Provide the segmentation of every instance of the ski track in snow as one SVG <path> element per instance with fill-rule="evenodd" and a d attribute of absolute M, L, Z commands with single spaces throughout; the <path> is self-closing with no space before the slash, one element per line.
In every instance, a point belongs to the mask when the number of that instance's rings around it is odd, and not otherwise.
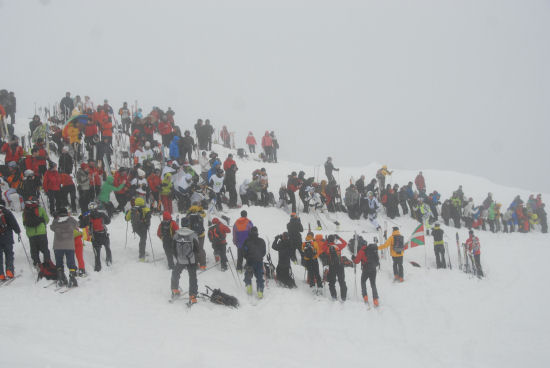
<path fill-rule="evenodd" d="M 118 214 L 109 227 L 114 264 L 98 273 L 93 272 L 93 253 L 89 243 L 84 250 L 89 279 L 76 290 L 62 295 L 44 287 L 46 280 L 35 284 L 35 274 L 30 272 L 20 243 L 15 244 L 15 270 L 25 269 L 22 276 L 0 291 L 0 359 L 4 367 L 179 367 L 191 365 L 197 367 L 238 366 L 326 367 L 352 364 L 358 366 L 456 367 L 541 366 L 546 360 L 545 347 L 550 346 L 548 307 L 550 299 L 545 279 L 546 260 L 550 257 L 548 234 L 495 234 L 477 231 L 482 247 L 482 264 L 488 277 L 481 281 L 458 270 L 454 228 L 442 227 L 447 234 L 453 270 L 436 270 L 432 238 L 427 238 L 428 268 L 424 266 L 424 246 L 409 250 L 405 254 L 405 283 L 393 284 L 391 259 L 382 260 L 377 282 L 381 306 L 367 310 L 361 300 L 360 273 L 357 269 L 357 296 L 355 292 L 353 268 L 347 268 L 348 301 L 344 304 L 330 300 L 327 284 L 323 298 L 314 297 L 303 280 L 303 267 L 292 265 L 298 289 L 290 290 L 277 287 L 271 279 L 263 300 L 247 297 L 243 287 L 237 287 L 229 270 L 223 274 L 217 267 L 198 276 L 200 292 L 206 284 L 238 297 L 241 307 L 237 310 L 215 305 L 203 299 L 189 310 L 183 301 L 169 304 L 170 274 L 164 258 L 156 263 L 137 263 L 137 239 L 128 231 L 128 247 L 124 247 L 126 223 Z M 423 170 L 429 189 L 436 188 L 445 199 L 459 184 L 463 184 L 465 193 L 479 203 L 490 190 L 505 207 L 518 192 L 524 199 L 528 192 L 495 185 L 486 180 L 460 174 Z M 282 210 L 251 207 L 246 209 L 263 238 L 271 240 L 286 229 L 289 215 Z M 277 196 L 279 186 L 291 171 L 305 169 L 302 165 L 286 163 L 271 164 L 238 159 L 238 184 L 256 168 L 266 167 L 270 178 L 270 190 Z M 378 165 L 373 164 L 361 169 L 341 169 L 340 176 L 343 189 L 350 176 L 372 178 Z M 334 215 L 344 230 L 374 231 L 365 220 L 353 221 L 341 213 Z M 164 257 L 162 245 L 155 235 L 159 220 L 157 215 L 152 222 L 151 231 L 155 257 Z M 416 223 L 408 217 L 397 219 L 405 238 L 410 235 Z M 415 177 L 416 171 L 396 171 L 393 181 L 402 185 Z M 314 216 L 302 214 L 302 222 L 307 232 L 308 223 L 315 227 Z M 210 243 L 206 239 L 205 246 L 209 264 L 214 262 Z M 184 270 L 179 287 L 188 290 L 188 277 Z M 228 151 L 216 145 L 215 149 L 224 160 Z M 231 226 L 241 210 L 230 210 Z M 458 230 L 462 242 L 466 239 L 467 229 Z M 411 259 L 421 264 L 421 268 L 411 267 Z M 313 167 L 305 167 L 307 175 L 313 175 Z M 277 252 L 271 250 L 273 261 L 277 264 Z M 340 233 L 347 241 L 353 233 Z M 327 229 L 324 234 L 334 233 L 334 229 Z M 368 284 L 367 289 L 372 301 L 372 292 Z M 49 232 L 50 250 L 53 235 Z M 147 252 L 152 252 L 147 240 Z"/>

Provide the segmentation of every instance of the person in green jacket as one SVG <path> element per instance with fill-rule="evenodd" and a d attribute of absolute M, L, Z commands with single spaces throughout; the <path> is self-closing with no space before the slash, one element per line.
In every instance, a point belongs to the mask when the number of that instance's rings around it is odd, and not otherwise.
<path fill-rule="evenodd" d="M 120 190 L 124 187 L 125 183 L 121 183 L 118 187 L 113 186 L 114 179 L 112 176 L 108 176 L 106 180 L 101 187 L 100 193 L 98 197 L 99 200 L 107 211 L 109 218 L 111 218 L 115 210 L 114 205 L 110 202 L 110 198 L 111 192 Z"/>
<path fill-rule="evenodd" d="M 26 232 L 29 239 L 31 257 L 33 261 L 33 265 L 38 268 L 41 263 L 39 255 L 40 251 L 43 255 L 43 264 L 51 263 L 51 259 L 50 252 L 48 248 L 47 230 L 46 226 L 49 222 L 49 218 L 44 208 L 38 205 L 38 200 L 36 197 L 32 197 L 25 201 L 25 206 L 22 217 Z"/>
<path fill-rule="evenodd" d="M 495 205 L 496 207 L 496 202 L 494 201 L 493 200 L 489 207 L 488 212 L 488 222 L 490 227 L 490 231 L 494 233 L 495 231 L 495 224 L 496 212 Z"/>

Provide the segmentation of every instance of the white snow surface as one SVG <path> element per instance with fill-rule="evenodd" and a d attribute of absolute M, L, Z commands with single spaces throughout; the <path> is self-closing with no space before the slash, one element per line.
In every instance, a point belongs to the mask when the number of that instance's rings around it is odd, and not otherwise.
<path fill-rule="evenodd" d="M 114 264 L 99 273 L 93 272 L 93 254 L 90 243 L 85 246 L 85 258 L 89 277 L 80 280 L 80 288 L 59 295 L 52 288 L 43 288 L 45 280 L 35 283 L 35 276 L 29 269 L 20 243 L 15 244 L 15 270 L 23 274 L 9 286 L 0 288 L 0 359 L 2 367 L 259 367 L 399 366 L 404 367 L 488 367 L 543 366 L 550 344 L 548 306 L 550 302 L 545 269 L 550 255 L 548 234 L 495 234 L 479 231 L 485 279 L 479 280 L 457 270 L 455 229 L 442 226 L 448 237 L 453 270 L 436 270 L 432 239 L 427 243 L 428 268 L 424 263 L 424 246 L 407 251 L 405 257 L 405 283 L 393 284 L 391 260 L 382 260 L 377 279 L 381 308 L 368 310 L 360 299 L 359 268 L 355 292 L 353 268 L 347 268 L 348 302 L 331 302 L 326 285 L 324 298 L 314 298 L 305 283 L 303 266 L 292 265 L 299 289 L 287 290 L 269 282 L 263 300 L 248 297 L 242 288 L 237 286 L 229 271 L 223 273 L 216 268 L 199 275 L 199 290 L 205 292 L 205 284 L 239 297 L 241 308 L 234 310 L 202 300 L 189 310 L 182 301 L 170 305 L 170 274 L 164 260 L 154 263 L 138 263 L 137 238 L 128 230 L 128 246 L 124 248 L 126 223 L 118 214 L 109 227 Z M 517 193 L 526 199 L 527 191 L 499 186 L 483 179 L 456 173 L 423 170 L 429 190 L 437 189 L 446 199 L 460 183 L 477 204 L 490 192 L 506 207 Z M 270 177 L 270 188 L 277 199 L 279 186 L 291 171 L 303 169 L 310 177 L 315 168 L 287 162 L 272 164 L 236 158 L 238 166 L 238 185 L 256 168 L 265 167 Z M 272 241 L 275 235 L 285 231 L 289 216 L 281 209 L 250 207 L 247 212 L 264 239 Z M 342 168 L 340 175 L 343 190 L 350 176 L 357 178 L 364 173 L 369 180 L 380 165 L 372 164 L 362 168 Z M 365 220 L 352 221 L 344 213 L 334 214 L 345 231 L 374 231 Z M 164 257 L 162 244 L 155 234 L 160 218 L 154 217 L 150 231 L 156 258 Z M 392 181 L 401 185 L 415 178 L 416 171 L 395 170 Z M 407 216 L 396 221 L 407 238 L 417 224 Z M 303 214 L 301 218 L 305 228 L 315 223 L 314 217 Z M 211 244 L 205 240 L 208 264 L 214 263 Z M 188 290 L 188 277 L 184 270 L 180 285 L 183 290 Z M 230 210 L 231 226 L 241 210 Z M 227 151 L 216 145 L 215 150 L 225 159 Z M 467 229 L 459 229 L 461 240 L 466 240 Z M 348 241 L 352 232 L 341 232 L 341 236 Z M 421 263 L 422 268 L 413 268 L 408 261 Z M 270 252 L 276 265 L 278 252 Z M 331 224 L 324 234 L 335 233 Z M 53 234 L 49 233 L 50 249 Z M 370 239 L 374 234 L 362 234 Z"/>

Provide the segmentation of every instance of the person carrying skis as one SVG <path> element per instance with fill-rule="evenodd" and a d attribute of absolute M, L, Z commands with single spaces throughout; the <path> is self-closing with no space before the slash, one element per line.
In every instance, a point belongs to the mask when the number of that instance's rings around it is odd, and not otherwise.
<path fill-rule="evenodd" d="M 187 212 L 186 219 L 190 225 L 188 227 L 196 233 L 198 240 L 197 262 L 201 270 L 206 270 L 206 253 L 204 249 L 205 232 L 204 223 L 204 219 L 206 216 L 206 214 L 199 202 L 194 202 Z M 184 220 L 182 217 L 182 228 L 183 226 Z"/>
<path fill-rule="evenodd" d="M 332 234 L 327 237 L 327 243 L 325 252 L 328 257 L 328 269 L 327 280 L 329 284 L 329 290 L 333 300 L 337 300 L 337 294 L 335 286 L 337 279 L 339 284 L 341 300 L 345 302 L 347 294 L 347 288 L 345 280 L 345 274 L 344 265 L 341 259 L 341 251 L 347 246 L 347 242 L 337 235 L 332 235 Z M 340 243 L 335 243 L 337 239 Z"/>
<path fill-rule="evenodd" d="M 277 265 L 276 269 L 277 281 L 286 287 L 291 288 L 297 288 L 296 284 L 292 274 L 291 266 L 290 262 L 293 256 L 295 257 L 296 246 L 291 241 L 288 231 L 276 236 L 274 240 L 272 245 L 272 249 L 278 251 L 279 256 Z"/>
<path fill-rule="evenodd" d="M 109 266 L 112 264 L 112 255 L 110 247 L 110 240 L 109 235 L 105 226 L 110 223 L 110 217 L 104 212 L 99 210 L 97 202 L 90 202 L 88 206 L 88 211 L 82 214 L 79 218 L 79 224 L 80 228 L 88 227 L 88 231 L 91 236 L 95 259 L 94 271 L 98 272 L 102 269 L 100 254 L 102 244 L 105 248 L 106 256 L 106 265 Z"/>
<path fill-rule="evenodd" d="M 480 260 L 480 242 L 478 237 L 474 235 L 474 231 L 469 229 L 469 237 L 466 241 L 466 247 L 470 255 L 472 255 L 474 259 L 475 267 L 477 275 L 480 278 L 484 276 L 481 265 Z"/>
<path fill-rule="evenodd" d="M 241 217 L 235 221 L 233 228 L 233 242 L 236 247 L 237 245 L 237 261 L 236 270 L 242 272 L 243 252 L 242 248 L 244 243 L 248 237 L 251 229 L 254 225 L 247 217 L 247 211 L 243 209 L 240 213 Z"/>
<path fill-rule="evenodd" d="M 213 248 L 216 261 L 217 262 L 221 261 L 221 270 L 226 272 L 227 268 L 227 264 L 228 260 L 226 254 L 226 247 L 227 243 L 226 238 L 226 234 L 230 234 L 231 230 L 217 218 L 213 218 L 212 223 L 213 225 L 209 228 L 208 233 L 208 237 L 211 243 Z"/>
<path fill-rule="evenodd" d="M 329 182 L 334 180 L 335 182 L 335 179 L 332 173 L 334 172 L 332 171 L 339 171 L 339 169 L 334 167 L 333 163 L 332 162 L 332 158 L 328 156 L 327 160 L 324 165 L 325 171 L 325 173 Z"/>
<path fill-rule="evenodd" d="M 183 269 L 187 269 L 189 277 L 189 304 L 195 304 L 197 301 L 196 297 L 198 292 L 197 273 L 197 263 L 198 241 L 196 233 L 192 230 L 188 228 L 188 223 L 185 218 L 182 221 L 182 227 L 175 232 L 173 238 L 173 253 L 176 260 L 171 276 L 171 280 L 172 300 L 181 297 L 181 292 L 179 288 L 179 281 Z"/>
<path fill-rule="evenodd" d="M 13 248 L 14 242 L 13 233 L 15 232 L 18 236 L 19 241 L 22 241 L 20 236 L 21 230 L 12 212 L 5 207 L 5 203 L 3 199 L 0 199 L 0 281 L 14 278 L 14 255 Z M 4 271 L 4 261 L 5 263 L 5 274 Z"/>
<path fill-rule="evenodd" d="M 361 289 L 364 302 L 368 304 L 368 295 L 365 281 L 370 280 L 373 296 L 373 302 L 376 308 L 379 305 L 376 281 L 377 268 L 379 265 L 378 246 L 374 243 L 368 244 L 360 235 L 358 238 L 359 245 L 359 249 L 356 256 L 352 256 L 352 259 L 355 264 L 361 263 L 361 267 L 362 271 L 361 276 Z"/>
<path fill-rule="evenodd" d="M 264 270 L 263 258 L 266 253 L 266 245 L 264 240 L 259 237 L 257 227 L 253 226 L 250 230 L 249 234 L 242 247 L 243 256 L 246 261 L 246 269 L 244 281 L 245 281 L 246 289 L 248 295 L 252 295 L 252 276 L 254 275 L 256 279 L 257 295 L 259 299 L 263 298 L 264 282 L 263 276 Z"/>
<path fill-rule="evenodd" d="M 440 227 L 440 223 L 436 222 L 432 231 L 432 235 L 434 240 L 434 249 L 436 260 L 437 269 L 441 268 L 445 269 L 446 267 L 445 254 L 445 250 L 443 238 L 444 234 L 443 230 Z"/>
<path fill-rule="evenodd" d="M 57 212 L 50 228 L 54 233 L 53 247 L 57 266 L 57 282 L 58 286 L 68 286 L 69 288 L 78 286 L 76 279 L 75 249 L 74 244 L 74 231 L 78 229 L 78 222 L 68 214 L 67 208 L 60 208 Z M 69 280 L 68 282 L 64 270 L 64 260 L 65 258 L 69 272 Z"/>
<path fill-rule="evenodd" d="M 376 178 L 378 179 L 379 184 L 379 188 L 381 189 L 385 188 L 385 182 L 386 176 L 392 175 L 393 171 L 389 171 L 387 167 L 387 165 L 383 165 L 382 168 L 379 169 L 376 174 Z"/>
<path fill-rule="evenodd" d="M 389 247 L 393 262 L 394 283 L 395 281 L 404 282 L 403 264 L 404 242 L 404 238 L 400 233 L 398 227 L 392 227 L 392 234 L 386 241 L 383 245 L 378 246 L 378 251 Z"/>
<path fill-rule="evenodd" d="M 257 143 L 252 131 L 250 131 L 246 139 L 246 144 L 247 144 L 249 148 L 249 152 L 252 154 L 253 153 L 255 153 L 255 147 Z"/>
<path fill-rule="evenodd" d="M 165 253 L 168 265 L 168 269 L 172 270 L 174 267 L 173 240 L 174 235 L 177 230 L 179 230 L 179 225 L 173 220 L 170 212 L 164 210 L 163 215 L 163 219 L 159 225 L 157 231 L 157 236 L 161 239 Z"/>
<path fill-rule="evenodd" d="M 135 206 L 130 209 L 126 214 L 125 219 L 131 222 L 132 228 L 134 233 L 138 234 L 139 238 L 139 258 L 140 262 L 145 262 L 145 255 L 146 241 L 151 221 L 151 212 L 150 208 L 146 207 L 144 198 L 140 197 L 135 199 Z"/>

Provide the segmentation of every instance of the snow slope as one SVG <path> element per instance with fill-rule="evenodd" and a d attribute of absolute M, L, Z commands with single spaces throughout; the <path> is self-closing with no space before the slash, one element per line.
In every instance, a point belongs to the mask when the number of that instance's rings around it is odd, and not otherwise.
<path fill-rule="evenodd" d="M 344 304 L 332 302 L 328 296 L 316 300 L 303 282 L 304 272 L 302 266 L 292 266 L 299 289 L 289 291 L 269 283 L 263 300 L 249 299 L 229 273 L 213 269 L 199 276 L 199 287 L 213 286 L 238 297 L 242 307 L 234 310 L 201 301 L 189 311 L 183 303 L 168 304 L 170 275 L 164 262 L 137 263 L 137 239 L 128 231 L 128 246 L 124 247 L 126 223 L 119 214 L 109 227 L 114 264 L 100 273 L 93 273 L 93 256 L 91 246 L 85 246 L 85 257 L 90 276 L 76 289 L 66 294 L 59 294 L 35 282 L 20 244 L 16 244 L 16 268 L 23 275 L 9 286 L 0 288 L 0 360 L 5 367 L 193 367 L 237 366 L 241 367 L 276 366 L 290 367 L 369 366 L 446 367 L 541 366 L 546 360 L 545 347 L 550 346 L 550 319 L 546 310 L 550 300 L 545 278 L 546 261 L 550 256 L 548 234 L 496 234 L 478 232 L 482 247 L 482 261 L 487 277 L 480 281 L 456 269 L 457 255 L 453 229 L 442 226 L 448 235 L 453 270 L 436 270 L 431 238 L 427 244 L 428 267 L 424 266 L 424 246 L 407 251 L 406 261 L 415 260 L 424 267 L 417 269 L 405 263 L 405 284 L 392 284 L 391 260 L 382 260 L 378 280 L 381 308 L 367 311 L 360 299 L 359 281 L 355 293 L 353 269 L 346 269 L 349 300 Z M 506 207 L 516 193 L 524 197 L 529 193 L 495 185 L 486 180 L 455 173 L 423 170 L 429 189 L 436 188 L 446 197 L 460 184 L 478 203 L 490 190 Z M 250 207 L 246 210 L 262 236 L 272 241 L 275 235 L 286 229 L 288 214 L 279 209 Z M 271 189 L 277 197 L 278 188 L 290 171 L 304 169 L 301 165 L 293 163 L 267 164 L 237 158 L 239 183 L 256 168 L 265 166 L 270 176 Z M 372 164 L 363 168 L 343 168 L 340 174 L 342 185 L 351 175 L 372 177 L 378 165 Z M 352 221 L 344 214 L 337 214 L 343 230 L 373 231 L 364 220 Z M 413 179 L 417 172 L 396 170 L 393 180 L 401 185 Z M 407 237 L 416 225 L 409 217 L 396 220 Z M 154 235 L 152 239 L 155 257 L 163 256 L 162 244 Z M 207 240 L 205 246 L 209 263 L 214 262 L 211 247 Z M 303 224 L 314 223 L 313 216 L 301 215 Z M 187 277 L 184 271 L 181 280 L 182 289 L 187 290 Z M 160 221 L 156 216 L 151 227 L 153 236 Z M 233 222 L 238 216 L 238 210 L 228 211 Z M 307 175 L 313 175 L 314 167 L 305 167 Z M 223 160 L 227 151 L 216 146 Z M 466 229 L 460 229 L 461 240 L 466 238 Z M 348 240 L 352 233 L 341 233 Z M 334 232 L 330 225 L 325 234 Z M 275 264 L 278 255 L 272 252 Z"/>

